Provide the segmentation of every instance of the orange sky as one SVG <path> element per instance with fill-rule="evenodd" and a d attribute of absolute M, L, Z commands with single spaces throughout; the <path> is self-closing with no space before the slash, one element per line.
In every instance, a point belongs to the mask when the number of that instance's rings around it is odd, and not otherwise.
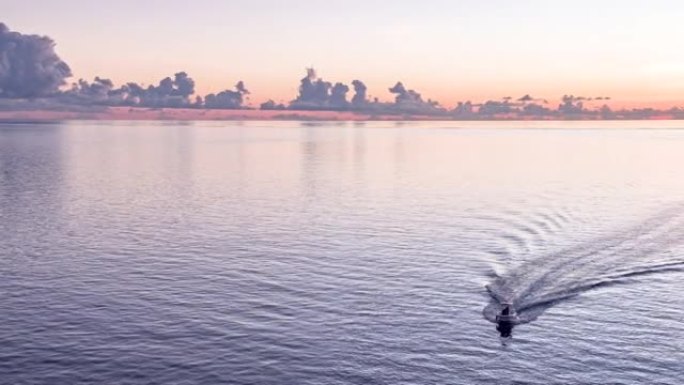
<path fill-rule="evenodd" d="M 684 50 L 678 49 L 684 30 L 684 3 L 672 0 L 622 0 L 555 2 L 538 0 L 502 1 L 449 0 L 395 1 L 348 0 L 343 2 L 255 0 L 245 1 L 199 0 L 191 6 L 182 0 L 149 1 L 123 0 L 107 3 L 106 13 L 100 3 L 87 0 L 41 1 L 3 0 L 3 21 L 13 30 L 50 36 L 57 42 L 56 51 L 71 67 L 75 79 L 99 76 L 112 79 L 117 85 L 130 81 L 149 84 L 183 70 L 196 80 L 198 94 L 222 91 L 242 79 L 252 92 L 251 100 L 253 107 L 268 99 L 284 102 L 294 99 L 305 68 L 313 65 L 324 80 L 349 84 L 356 78 L 366 82 L 370 94 L 388 102 L 393 97 L 386 90 L 398 81 L 449 108 L 461 100 L 483 101 L 508 96 L 516 98 L 526 94 L 547 99 L 554 105 L 563 94 L 591 97 L 610 95 L 612 107 L 684 105 Z"/>

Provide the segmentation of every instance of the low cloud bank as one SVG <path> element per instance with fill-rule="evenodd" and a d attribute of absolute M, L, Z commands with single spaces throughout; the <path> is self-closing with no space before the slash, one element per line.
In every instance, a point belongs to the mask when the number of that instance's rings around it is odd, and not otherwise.
<path fill-rule="evenodd" d="M 72 85 L 70 89 L 57 95 L 60 101 L 67 103 L 87 105 L 124 106 L 157 107 L 188 107 L 192 104 L 191 97 L 194 93 L 195 82 L 184 72 L 175 73 L 174 78 L 167 77 L 159 81 L 158 85 L 145 87 L 133 82 L 127 83 L 115 89 L 112 80 L 96 77 L 92 83 L 82 79 Z"/>
<path fill-rule="evenodd" d="M 184 70 L 162 79 L 155 85 L 144 85 L 129 81 L 117 87 L 110 79 L 98 76 L 91 81 L 81 79 L 68 86 L 67 81 L 72 75 L 70 67 L 55 53 L 55 42 L 47 36 L 29 35 L 13 31 L 0 22 L 0 111 L 27 108 L 55 108 L 66 105 L 78 109 L 117 106 L 159 108 L 247 109 L 250 93 L 243 81 L 239 81 L 233 88 L 202 96 L 195 94 L 195 82 Z M 312 67 L 299 82 L 298 94 L 288 104 L 269 100 L 258 107 L 263 110 L 334 111 L 360 113 L 372 116 L 431 117 L 450 119 L 595 119 L 667 117 L 684 118 L 684 110 L 676 107 L 668 110 L 640 109 L 614 111 L 606 104 L 612 98 L 604 96 L 594 97 L 563 95 L 556 108 L 551 108 L 548 101 L 526 94 L 516 98 L 510 97 L 478 103 L 462 101 L 449 110 L 430 98 L 425 99 L 418 91 L 408 88 L 400 81 L 387 89 L 394 97 L 393 102 L 382 102 L 375 98 L 371 101 L 364 81 L 355 78 L 349 83 L 325 81 Z"/>
<path fill-rule="evenodd" d="M 54 95 L 58 101 L 69 104 L 112 106 L 121 106 L 159 108 L 197 108 L 220 109 L 240 109 L 244 108 L 245 97 L 249 92 L 242 81 L 237 82 L 234 90 L 225 90 L 215 94 L 211 93 L 203 97 L 195 95 L 195 81 L 185 72 L 177 72 L 173 78 L 167 77 L 159 81 L 158 85 L 145 87 L 133 82 L 127 83 L 116 89 L 111 80 L 97 77 L 90 83 L 82 79 L 72 85 L 71 89 Z"/>
<path fill-rule="evenodd" d="M 321 110 L 346 111 L 350 109 L 351 104 L 347 99 L 347 95 L 350 89 L 347 85 L 339 82 L 333 84 L 317 77 L 316 71 L 312 68 L 309 68 L 305 77 L 300 80 L 299 93 L 296 98 L 291 102 L 287 108 L 294 110 Z M 358 98 L 355 94 L 354 98 Z"/>
<path fill-rule="evenodd" d="M 368 100 L 367 87 L 361 80 L 356 79 L 351 82 L 354 94 L 349 101 L 347 96 L 351 89 L 347 84 L 340 82 L 332 83 L 318 77 L 316 71 L 312 68 L 308 68 L 305 77 L 300 80 L 299 92 L 295 99 L 290 102 L 288 106 L 279 105 L 280 108 L 295 110 L 323 110 L 359 112 L 373 114 L 442 114 L 447 112 L 438 103 L 429 99 L 425 102 L 419 92 L 405 88 L 402 82 L 397 82 L 394 87 L 389 88 L 389 92 L 395 94 L 395 101 L 390 103 Z M 272 109 L 276 106 L 270 101 L 262 105 L 262 109 Z"/>
<path fill-rule="evenodd" d="M 212 109 L 242 109 L 246 97 L 250 92 L 247 90 L 243 81 L 239 81 L 235 86 L 235 90 L 225 90 L 216 94 L 209 94 L 205 96 L 203 104 L 201 99 L 197 99 L 197 106 Z"/>
<path fill-rule="evenodd" d="M 45 105 L 51 102 L 80 106 L 122 106 L 160 108 L 214 108 L 237 109 L 244 108 L 244 96 L 249 93 L 242 81 L 238 82 L 235 90 L 227 90 L 201 97 L 197 96 L 193 99 L 195 92 L 195 82 L 185 71 L 177 72 L 173 77 L 166 77 L 160 80 L 157 85 L 144 86 L 134 82 L 128 82 L 116 88 L 111 80 L 98 76 L 90 82 L 81 78 L 66 90 L 62 89 L 72 75 L 70 68 L 56 53 L 54 41 L 47 36 L 27 35 L 12 31 L 4 24 L 0 22 L 0 98 L 11 99 L 43 99 L 40 104 Z M 6 101 L 3 105 L 12 105 Z"/>

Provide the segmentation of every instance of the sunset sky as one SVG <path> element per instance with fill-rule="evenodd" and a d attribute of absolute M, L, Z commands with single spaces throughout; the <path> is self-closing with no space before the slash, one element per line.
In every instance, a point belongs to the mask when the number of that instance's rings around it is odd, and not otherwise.
<path fill-rule="evenodd" d="M 195 80 L 200 94 L 228 89 L 241 79 L 252 92 L 251 99 L 253 106 L 269 98 L 285 102 L 293 99 L 306 67 L 314 66 L 323 79 L 348 83 L 358 78 L 368 85 L 370 95 L 387 101 L 392 97 L 386 89 L 398 81 L 449 107 L 461 100 L 478 101 L 527 94 L 555 101 L 563 94 L 612 97 L 614 106 L 646 105 L 661 106 L 684 105 L 684 50 L 680 49 L 684 31 L 684 2 L 673 0 L 536 1 L 372 0 L 318 1 L 308 0 L 261 0 L 239 1 L 122 0 L 114 1 L 72 0 L 2 0 L 0 19 L 13 30 L 50 36 L 56 41 L 58 54 L 70 65 L 75 79 L 100 76 L 112 79 L 117 85 L 130 80 L 148 84 L 179 71 L 187 71 Z"/>

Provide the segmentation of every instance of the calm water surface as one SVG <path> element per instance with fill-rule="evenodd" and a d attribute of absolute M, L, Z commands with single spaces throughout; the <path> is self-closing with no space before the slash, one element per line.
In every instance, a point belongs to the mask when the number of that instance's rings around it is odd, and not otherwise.
<path fill-rule="evenodd" d="M 684 122 L 568 123 L 369 123 L 365 124 L 82 122 L 47 124 L 0 124 L 0 384 L 327 384 L 650 383 L 679 384 L 684 382 L 684 134 Z M 490 321 L 501 301 L 513 301 L 525 323 L 514 328 L 514 339 L 504 346 Z"/>

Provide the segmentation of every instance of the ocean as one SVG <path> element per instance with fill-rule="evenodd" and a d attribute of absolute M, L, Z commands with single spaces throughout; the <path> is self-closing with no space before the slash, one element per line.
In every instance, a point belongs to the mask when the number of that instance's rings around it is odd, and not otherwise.
<path fill-rule="evenodd" d="M 684 122 L 96 122 L 0 124 L 0 384 L 360 384 L 681 384 L 684 374 Z M 501 340 L 492 321 L 504 303 L 512 303 L 520 319 L 510 340 Z"/>

